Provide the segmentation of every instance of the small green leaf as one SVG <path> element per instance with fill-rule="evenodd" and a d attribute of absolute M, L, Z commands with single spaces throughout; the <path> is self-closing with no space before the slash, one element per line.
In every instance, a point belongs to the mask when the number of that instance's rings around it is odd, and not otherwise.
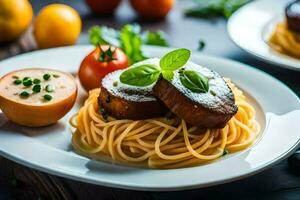
<path fill-rule="evenodd" d="M 110 44 L 115 46 L 119 46 L 120 45 L 118 40 L 119 34 L 119 33 L 117 30 L 103 26 L 92 26 L 94 27 L 90 28 L 88 32 L 89 36 L 89 40 L 91 44 L 96 45 Z"/>
<path fill-rule="evenodd" d="M 184 65 L 186 64 L 189 59 L 190 55 L 190 51 L 187 49 L 181 48 L 183 49 L 177 49 L 168 53 L 161 58 L 160 61 L 160 66 L 162 70 L 174 71 L 174 70 L 178 69 Z"/>
<path fill-rule="evenodd" d="M 137 67 L 131 68 L 123 72 L 120 76 L 120 81 L 125 84 L 135 86 L 141 86 L 141 87 L 150 85 L 154 83 L 158 78 L 160 74 L 160 69 L 158 68 L 154 65 L 149 64 L 145 64 Z"/>
<path fill-rule="evenodd" d="M 179 77 L 182 84 L 184 86 L 193 92 L 198 93 L 205 93 L 209 91 L 209 84 L 208 79 L 201 74 L 195 71 L 191 70 L 181 70 L 180 73 Z"/>
<path fill-rule="evenodd" d="M 163 46 L 168 47 L 169 45 L 165 35 L 164 32 L 160 31 L 154 32 L 152 32 L 149 31 L 145 33 L 143 43 L 144 41 L 144 44 L 150 45 Z"/>
<path fill-rule="evenodd" d="M 121 48 L 127 56 L 129 61 L 130 66 L 132 64 L 143 60 L 147 58 L 142 54 L 142 39 L 140 33 L 140 26 L 136 25 L 126 25 L 121 29 L 119 37 L 120 39 L 120 44 Z"/>
<path fill-rule="evenodd" d="M 173 79 L 174 73 L 175 72 L 168 70 L 164 70 L 166 71 L 162 71 L 162 74 L 163 78 L 169 81 L 171 81 Z"/>

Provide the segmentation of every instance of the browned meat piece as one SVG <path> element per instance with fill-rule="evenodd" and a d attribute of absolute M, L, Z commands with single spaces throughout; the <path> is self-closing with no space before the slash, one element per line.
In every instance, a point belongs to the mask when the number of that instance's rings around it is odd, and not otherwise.
<path fill-rule="evenodd" d="M 298 1 L 294 1 L 289 4 L 288 5 L 285 10 L 286 17 L 288 26 L 289 29 L 296 32 L 300 33 L 300 0 L 296 0 Z"/>
<path fill-rule="evenodd" d="M 118 70 L 107 75 L 102 81 L 100 86 L 101 90 L 98 100 L 99 105 L 106 111 L 111 114 L 115 117 L 119 119 L 144 119 L 156 117 L 163 116 L 168 110 L 162 102 L 154 97 L 152 91 L 153 86 L 143 87 L 136 87 L 123 84 L 119 81 L 119 75 L 125 70 Z"/>
<path fill-rule="evenodd" d="M 153 92 L 156 97 L 163 101 L 170 110 L 179 117 L 183 119 L 188 123 L 195 126 L 206 128 L 223 128 L 226 124 L 236 113 L 238 109 L 236 105 L 233 93 L 227 84 L 220 75 L 206 68 L 197 65 L 189 61 L 184 67 L 185 69 L 197 71 L 209 79 L 209 91 L 206 93 L 194 93 L 182 85 L 179 79 L 179 75 L 178 70 L 174 75 L 173 80 L 169 82 L 161 77 L 153 88 Z"/>

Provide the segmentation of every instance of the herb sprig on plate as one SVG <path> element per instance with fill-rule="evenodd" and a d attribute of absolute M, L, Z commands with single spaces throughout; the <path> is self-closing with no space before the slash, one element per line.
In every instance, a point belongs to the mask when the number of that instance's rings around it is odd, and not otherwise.
<path fill-rule="evenodd" d="M 124 26 L 119 30 L 115 29 L 104 26 L 95 26 L 89 29 L 89 39 L 91 44 L 96 45 L 100 45 L 107 44 L 115 46 L 121 48 L 127 56 L 129 61 L 130 65 L 143 60 L 147 58 L 142 51 L 142 45 L 146 44 L 147 45 L 165 46 L 169 46 L 169 44 L 164 33 L 162 31 L 152 32 L 148 31 L 142 33 L 139 25 L 136 24 L 132 25 L 128 24 Z"/>
<path fill-rule="evenodd" d="M 222 16 L 226 18 L 228 18 L 238 9 L 247 3 L 251 1 L 252 0 L 195 0 L 193 1 L 197 4 L 195 8 L 191 8 L 185 11 L 185 15 L 190 16 L 197 17 L 201 17 L 205 18 L 209 17 Z"/>
<path fill-rule="evenodd" d="M 179 78 L 183 86 L 196 93 L 205 93 L 209 91 L 209 86 L 208 79 L 204 76 L 198 72 L 193 70 L 186 70 L 181 68 L 186 64 L 190 57 L 191 52 L 187 49 L 181 48 L 182 49 L 177 49 L 168 53 L 161 58 L 158 66 L 151 64 L 144 64 L 137 67 L 130 68 L 122 73 L 120 76 L 120 81 L 121 83 L 133 86 L 145 87 L 151 85 L 157 81 L 160 76 L 169 81 L 173 79 L 174 75 L 174 71 L 180 69 L 179 74 Z"/>

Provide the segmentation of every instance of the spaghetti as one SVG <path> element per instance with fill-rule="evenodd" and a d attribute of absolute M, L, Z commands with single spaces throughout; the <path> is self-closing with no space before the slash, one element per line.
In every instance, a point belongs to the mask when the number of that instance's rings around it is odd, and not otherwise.
<path fill-rule="evenodd" d="M 284 23 L 278 23 L 275 30 L 271 36 L 269 40 L 270 45 L 275 51 L 288 55 L 298 58 L 300 58 L 300 34 L 289 30 L 286 22 L 282 22 Z"/>
<path fill-rule="evenodd" d="M 261 128 L 255 119 L 255 110 L 248 102 L 242 91 L 236 87 L 233 83 L 228 82 L 234 93 L 236 102 L 239 108 L 237 113 L 227 124 L 223 129 L 202 129 L 190 126 L 183 120 L 178 118 L 160 118 L 141 120 L 118 120 L 110 116 L 106 117 L 99 112 L 99 108 L 97 100 L 100 90 L 97 89 L 90 91 L 89 96 L 82 107 L 76 115 L 71 118 L 70 122 L 73 127 L 76 128 L 72 138 L 72 145 L 78 152 L 93 159 L 108 160 L 116 163 L 153 168 L 177 168 L 193 166 L 213 161 L 221 157 L 228 152 L 234 152 L 242 150 L 250 146 L 255 140 Z"/>

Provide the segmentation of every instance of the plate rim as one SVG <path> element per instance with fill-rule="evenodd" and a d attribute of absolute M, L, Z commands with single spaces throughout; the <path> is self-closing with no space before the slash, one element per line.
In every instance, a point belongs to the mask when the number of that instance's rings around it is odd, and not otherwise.
<path fill-rule="evenodd" d="M 296 71 L 300 71 L 300 66 L 289 65 L 289 64 L 283 61 L 286 60 L 292 61 L 296 59 L 288 56 L 284 57 L 279 57 L 274 51 L 274 53 L 270 55 L 278 57 L 278 58 L 284 60 L 278 62 L 272 59 L 268 58 L 268 55 L 263 55 L 248 48 L 241 44 L 238 39 L 233 36 L 233 29 L 236 18 L 238 18 L 241 13 L 242 13 L 250 7 L 256 4 L 258 5 L 265 4 L 265 3 L 271 1 L 269 0 L 262 0 L 258 1 L 252 1 L 236 11 L 229 19 L 227 23 L 227 31 L 230 37 L 231 41 L 233 41 L 239 48 L 248 53 L 254 57 L 259 59 L 260 60 L 276 66 L 277 67 L 284 68 Z M 268 21 L 272 20 L 277 17 L 278 17 L 278 14 L 274 13 L 275 15 L 270 19 Z M 264 27 L 267 25 L 265 23 Z"/>
<path fill-rule="evenodd" d="M 264 164 L 264 165 L 251 170 L 252 171 L 242 175 L 237 175 L 232 177 L 228 179 L 220 180 L 200 185 L 196 184 L 185 185 L 180 187 L 166 187 L 160 188 L 139 186 L 138 184 L 122 185 L 106 181 L 98 180 L 97 181 L 88 177 L 83 178 L 67 171 L 60 170 L 54 169 L 50 169 L 28 161 L 24 158 L 20 158 L 16 155 L 11 155 L 7 153 L 0 148 L 0 155 L 1 155 L 22 165 L 54 175 L 56 175 L 80 181 L 104 186 L 120 188 L 133 190 L 152 191 L 174 191 L 179 190 L 200 188 L 207 187 L 214 185 L 222 184 L 247 177 L 260 172 L 276 164 L 281 161 L 293 152 L 297 148 L 300 146 L 300 137 L 297 142 L 285 152 L 280 154 L 280 156 Z M 297 100 L 300 104 L 300 100 L 296 93 L 286 85 L 286 84 L 265 72 L 259 69 L 255 68 L 243 63 L 229 59 L 201 54 L 197 52 L 195 55 L 200 55 L 212 59 L 216 59 L 222 62 L 235 63 L 256 71 L 265 75 L 271 78 L 280 84 L 292 94 Z M 52 51 L 59 48 L 53 48 L 44 50 L 36 51 L 20 55 L 21 56 L 27 56 L 33 54 L 37 52 L 41 52 Z M 86 48 L 93 47 L 90 45 L 76 45 L 78 46 L 64 47 L 58 47 L 61 48 Z M 146 48 L 163 50 L 165 51 L 173 48 L 155 47 L 148 47 Z M 16 57 L 11 57 L 13 58 L 6 59 L 0 62 L 7 61 Z"/>

